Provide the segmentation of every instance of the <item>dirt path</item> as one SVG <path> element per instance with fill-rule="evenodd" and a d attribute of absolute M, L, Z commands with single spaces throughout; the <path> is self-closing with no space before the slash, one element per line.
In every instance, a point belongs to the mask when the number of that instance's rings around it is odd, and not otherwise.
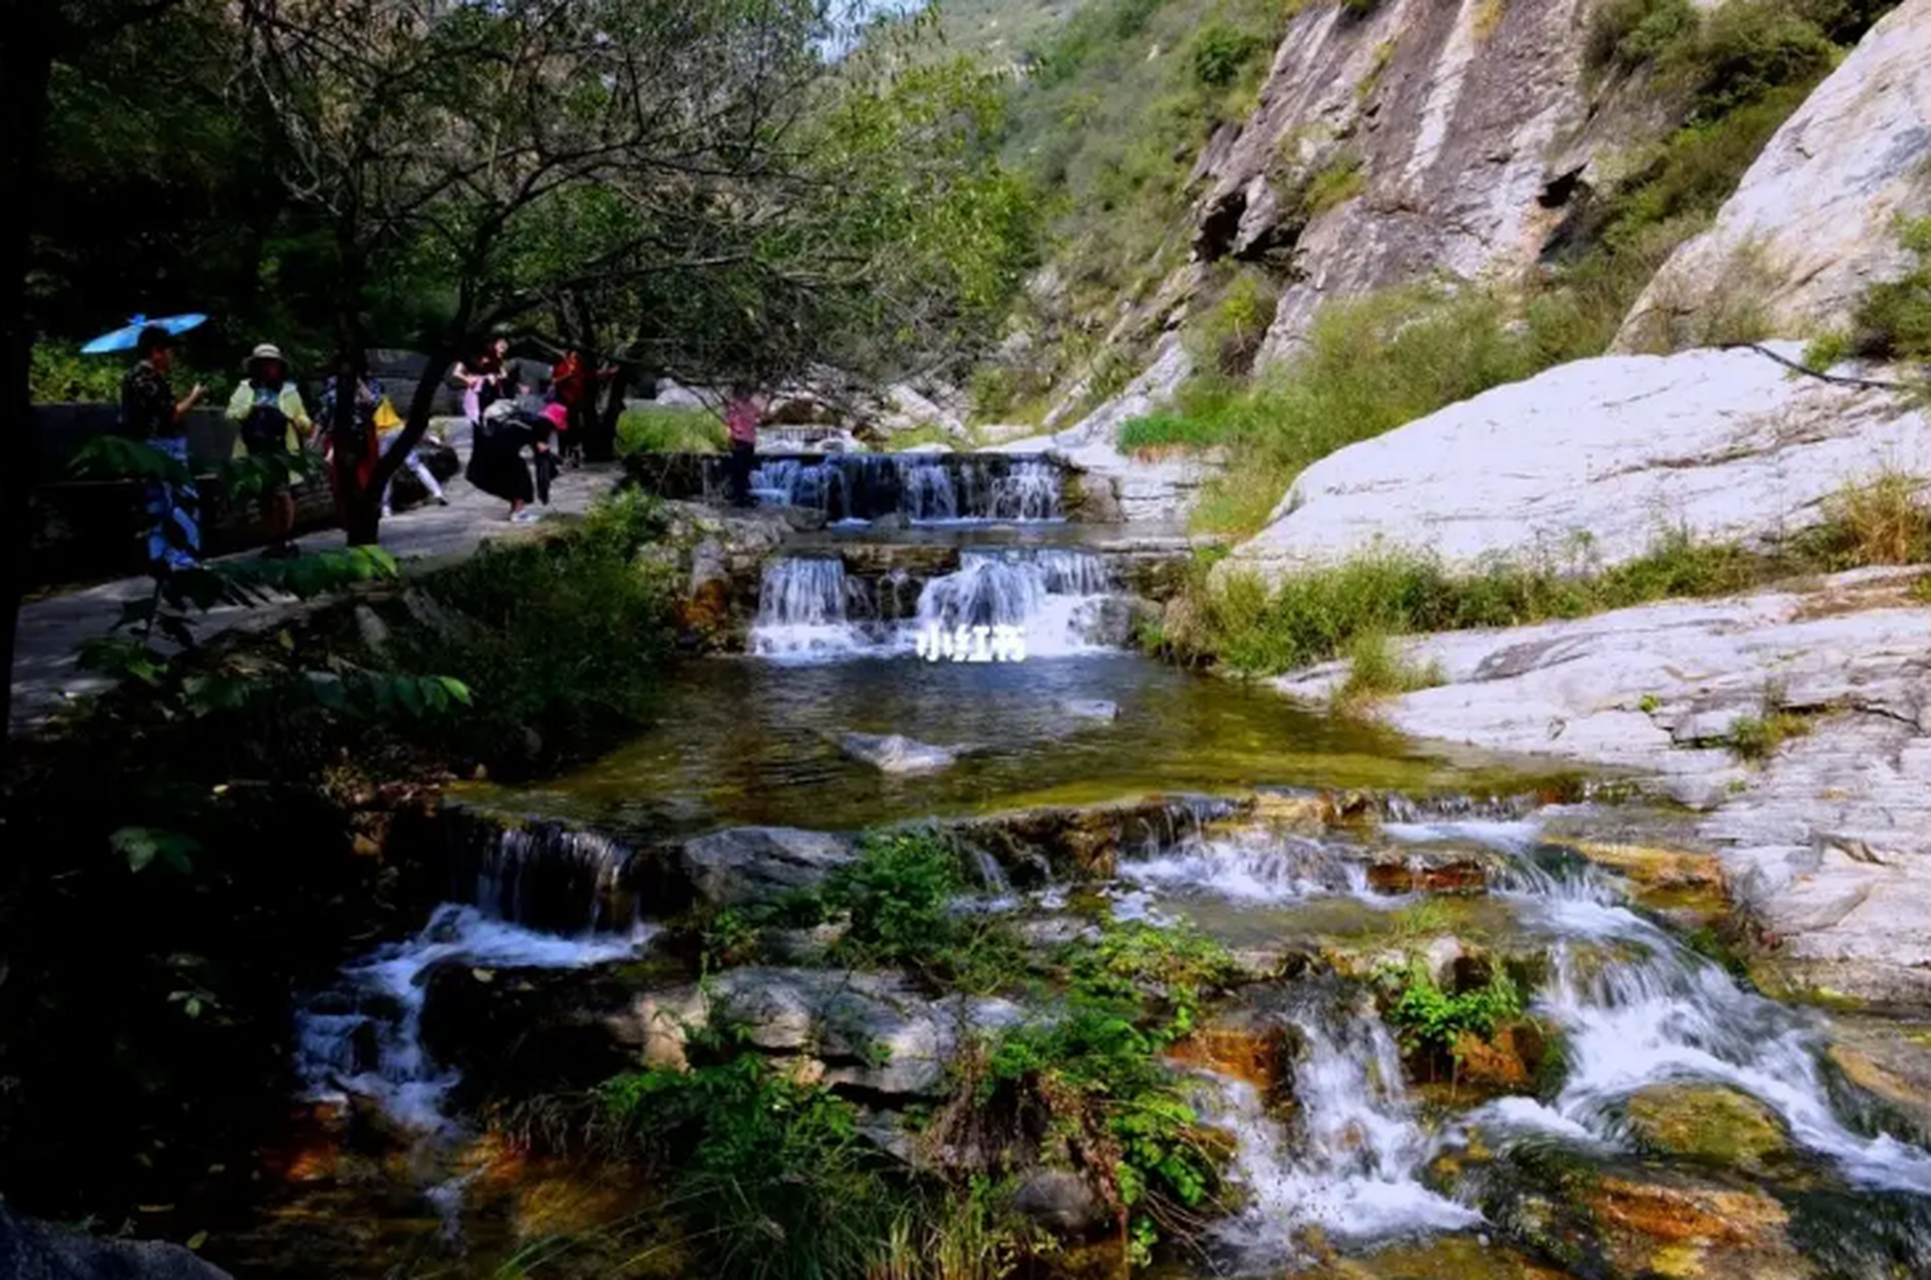
<path fill-rule="evenodd" d="M 78 669 L 74 651 L 83 640 L 106 633 L 120 615 L 122 604 L 150 592 L 152 579 L 142 576 L 117 580 L 45 599 L 22 607 L 12 678 L 11 722 L 16 731 L 43 722 L 74 697 L 100 691 L 110 682 Z M 459 476 L 446 485 L 449 507 L 427 506 L 403 512 L 382 523 L 381 543 L 410 569 L 469 554 L 486 540 L 522 535 L 524 528 L 507 524 L 505 503 L 477 490 Z M 622 471 L 615 463 L 567 471 L 556 479 L 546 517 L 581 513 L 613 487 Z M 265 625 L 285 617 L 288 610 L 229 608 L 218 609 L 201 619 L 198 631 L 204 639 L 235 627 Z M 325 530 L 300 539 L 302 550 L 311 552 L 340 547 L 344 541 L 341 530 Z M 458 440 L 458 449 L 467 456 L 467 440 Z"/>

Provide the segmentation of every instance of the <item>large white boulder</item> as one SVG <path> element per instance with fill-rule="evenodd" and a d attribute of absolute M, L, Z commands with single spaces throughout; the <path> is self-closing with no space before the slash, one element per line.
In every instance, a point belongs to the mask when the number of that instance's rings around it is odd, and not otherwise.
<path fill-rule="evenodd" d="M 1896 218 L 1931 212 L 1931 0 L 1908 0 L 1876 25 L 1773 137 L 1720 211 L 1712 228 L 1678 248 L 1636 302 L 1617 339 L 1623 350 L 1643 347 L 1682 322 L 1715 309 L 1722 294 L 1762 293 L 1745 300 L 1762 305 L 1779 336 L 1807 336 L 1843 324 L 1858 297 L 1873 282 L 1897 277 L 1910 265 L 1898 242 Z"/>
<path fill-rule="evenodd" d="M 1492 555 L 1519 558 L 1542 551 L 1566 562 L 1581 553 L 1598 565 L 1639 557 L 1665 531 L 1686 530 L 1697 537 L 1767 544 L 1821 519 L 1822 498 L 1887 466 L 1920 475 L 1931 472 L 1931 424 L 1892 393 L 1833 385 L 1798 376 L 1753 350 L 1700 350 L 1672 356 L 1619 356 L 1574 362 L 1461 402 L 1378 437 L 1340 450 L 1304 470 L 1264 531 L 1237 549 L 1228 564 L 1272 576 L 1292 567 L 1340 560 L 1376 545 L 1435 551 L 1447 562 L 1466 566 Z"/>

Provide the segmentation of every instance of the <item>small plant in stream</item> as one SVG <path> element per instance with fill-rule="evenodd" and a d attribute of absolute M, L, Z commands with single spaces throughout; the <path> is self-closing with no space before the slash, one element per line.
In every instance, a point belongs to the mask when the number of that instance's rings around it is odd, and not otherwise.
<path fill-rule="evenodd" d="M 1454 1055 L 1457 1040 L 1466 1032 L 1484 1040 L 1492 1038 L 1499 1024 L 1521 1016 L 1524 1006 L 1519 988 L 1499 965 L 1485 985 L 1454 993 L 1443 990 L 1418 958 L 1404 966 L 1385 970 L 1379 976 L 1384 989 L 1391 991 L 1384 1015 L 1409 1051 Z"/>
<path fill-rule="evenodd" d="M 1191 926 L 1162 927 L 1136 921 L 1110 924 L 1096 943 L 1078 943 L 1068 948 L 1074 989 L 1085 998 L 1126 1003 L 1157 999 L 1166 1014 L 1164 1023 L 1154 1029 L 1154 1034 L 1170 1043 L 1192 1032 L 1202 1000 L 1234 982 L 1238 971 L 1232 956 L 1221 944 Z"/>

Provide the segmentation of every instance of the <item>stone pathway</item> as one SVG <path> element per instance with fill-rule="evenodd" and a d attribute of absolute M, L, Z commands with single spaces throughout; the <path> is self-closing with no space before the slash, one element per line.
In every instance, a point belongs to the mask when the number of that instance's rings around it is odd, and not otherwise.
<path fill-rule="evenodd" d="M 75 697 L 101 691 L 111 682 L 78 669 L 74 651 L 84 640 L 106 634 L 120 615 L 122 603 L 148 595 L 152 580 L 143 576 L 117 580 L 37 601 L 22 608 L 12 676 L 11 722 L 15 732 L 43 722 Z M 426 506 L 401 512 L 381 524 L 381 545 L 404 562 L 404 573 L 468 554 L 487 540 L 518 536 L 537 526 L 513 526 L 506 522 L 507 504 L 473 488 L 460 475 L 446 484 L 449 507 Z M 581 513 L 613 488 L 621 473 L 619 465 L 607 464 L 565 471 L 554 484 L 546 517 Z M 276 624 L 298 605 L 292 601 L 286 608 L 221 608 L 199 618 L 197 631 L 204 640 L 232 628 Z M 298 540 L 307 553 L 344 546 L 341 530 L 323 530 Z M 467 437 L 452 439 L 466 460 Z"/>

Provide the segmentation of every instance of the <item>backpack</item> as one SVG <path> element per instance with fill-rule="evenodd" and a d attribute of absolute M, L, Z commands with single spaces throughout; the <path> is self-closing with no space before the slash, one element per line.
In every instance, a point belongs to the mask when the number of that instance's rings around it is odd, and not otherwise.
<path fill-rule="evenodd" d="M 252 455 L 286 450 L 289 420 L 277 405 L 259 404 L 252 408 L 241 424 L 240 433 L 243 443 Z"/>

